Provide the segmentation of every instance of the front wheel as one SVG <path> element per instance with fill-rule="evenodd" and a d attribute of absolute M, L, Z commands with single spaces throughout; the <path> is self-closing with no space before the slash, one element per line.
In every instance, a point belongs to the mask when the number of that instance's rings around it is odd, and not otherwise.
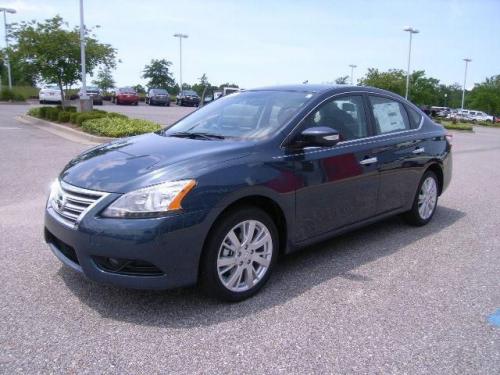
<path fill-rule="evenodd" d="M 432 218 L 436 210 L 438 199 L 438 181 L 435 173 L 431 171 L 427 171 L 422 178 L 411 210 L 404 214 L 404 217 L 408 223 L 417 226 L 422 226 L 428 223 Z"/>
<path fill-rule="evenodd" d="M 219 299 L 234 302 L 246 299 L 257 293 L 269 279 L 279 251 L 278 232 L 272 219 L 262 210 L 252 207 L 244 207 L 224 215 L 218 222 L 213 229 L 204 251 L 201 267 L 201 280 L 202 286 L 207 293 Z"/>

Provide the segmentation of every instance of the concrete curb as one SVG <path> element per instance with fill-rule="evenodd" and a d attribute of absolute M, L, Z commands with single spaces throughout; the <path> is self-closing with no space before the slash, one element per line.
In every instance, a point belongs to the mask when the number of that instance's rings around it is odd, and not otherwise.
<path fill-rule="evenodd" d="M 38 127 L 41 129 L 49 131 L 54 134 L 59 135 L 64 137 L 63 134 L 69 136 L 71 140 L 75 140 L 86 141 L 82 143 L 89 143 L 87 142 L 98 144 L 106 143 L 118 138 L 102 137 L 89 134 L 76 130 L 67 126 L 40 119 L 27 115 L 22 115 L 17 117 L 17 119 L 24 123 L 27 123 Z"/>

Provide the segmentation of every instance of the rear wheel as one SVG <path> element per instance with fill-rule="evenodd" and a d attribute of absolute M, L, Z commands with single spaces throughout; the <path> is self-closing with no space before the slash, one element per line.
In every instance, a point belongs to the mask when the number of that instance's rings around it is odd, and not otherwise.
<path fill-rule="evenodd" d="M 427 171 L 422 178 L 411 210 L 404 214 L 404 217 L 409 224 L 420 226 L 427 224 L 432 218 L 436 210 L 438 199 L 438 181 L 435 173 L 431 171 Z"/>
<path fill-rule="evenodd" d="M 223 216 L 213 229 L 205 248 L 201 266 L 201 280 L 202 286 L 207 293 L 219 299 L 234 302 L 243 300 L 257 293 L 263 286 L 269 278 L 278 255 L 278 233 L 275 225 L 271 218 L 262 210 L 252 207 L 245 207 L 231 212 Z"/>

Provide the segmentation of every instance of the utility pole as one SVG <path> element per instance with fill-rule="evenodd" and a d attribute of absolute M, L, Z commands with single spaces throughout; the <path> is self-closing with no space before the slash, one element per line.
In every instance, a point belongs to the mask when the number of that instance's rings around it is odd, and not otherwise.
<path fill-rule="evenodd" d="M 180 57 L 179 72 L 179 81 L 180 89 L 182 92 L 182 39 L 187 38 L 188 38 L 188 35 L 180 33 L 177 33 L 172 36 L 179 38 Z"/>
<path fill-rule="evenodd" d="M 358 67 L 356 66 L 358 65 L 350 64 L 349 67 L 351 67 L 351 85 L 353 85 L 353 76 L 354 68 Z"/>
<path fill-rule="evenodd" d="M 419 33 L 419 30 L 416 29 L 412 27 L 409 26 L 402 30 L 409 32 L 410 37 L 409 38 L 409 42 L 408 63 L 407 68 L 406 87 L 405 98 L 408 99 L 409 87 L 410 66 L 411 57 L 412 39 L 412 35 L 415 34 Z"/>
<path fill-rule="evenodd" d="M 465 66 L 464 79 L 462 96 L 461 109 L 462 111 L 464 108 L 464 102 L 465 96 L 466 82 L 468 66 L 468 63 L 472 61 L 470 58 L 464 58 L 463 61 L 465 61 Z"/>
<path fill-rule="evenodd" d="M 6 54 L 5 59 L 7 68 L 8 80 L 9 89 L 12 90 L 12 84 L 11 69 L 9 57 L 8 52 L 9 45 L 8 41 L 8 37 L 7 22 L 6 13 L 15 14 L 17 10 L 10 8 L 6 8 L 0 7 L 0 11 L 3 12 L 4 27 L 5 35 Z M 1 81 L 0 83 L 0 89 L 1 87 Z"/>

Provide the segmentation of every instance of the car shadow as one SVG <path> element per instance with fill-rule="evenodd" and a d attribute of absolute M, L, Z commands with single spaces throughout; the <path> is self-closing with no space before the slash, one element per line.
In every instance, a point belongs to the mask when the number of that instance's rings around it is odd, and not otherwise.
<path fill-rule="evenodd" d="M 260 293 L 250 299 L 236 304 L 222 303 L 205 296 L 196 288 L 185 288 L 169 291 L 145 291 L 126 289 L 99 284 L 88 280 L 63 265 L 58 272 L 64 282 L 79 300 L 106 318 L 148 326 L 184 328 L 212 325 L 251 315 L 278 305 L 284 304 L 326 281 L 339 277 L 362 283 L 372 282 L 370 278 L 357 274 L 356 269 L 365 264 L 390 255 L 411 244 L 434 234 L 450 226 L 466 214 L 457 210 L 440 206 L 431 223 L 423 227 L 410 227 L 397 216 L 307 248 L 296 253 L 283 257 L 278 263 L 270 280 Z"/>

